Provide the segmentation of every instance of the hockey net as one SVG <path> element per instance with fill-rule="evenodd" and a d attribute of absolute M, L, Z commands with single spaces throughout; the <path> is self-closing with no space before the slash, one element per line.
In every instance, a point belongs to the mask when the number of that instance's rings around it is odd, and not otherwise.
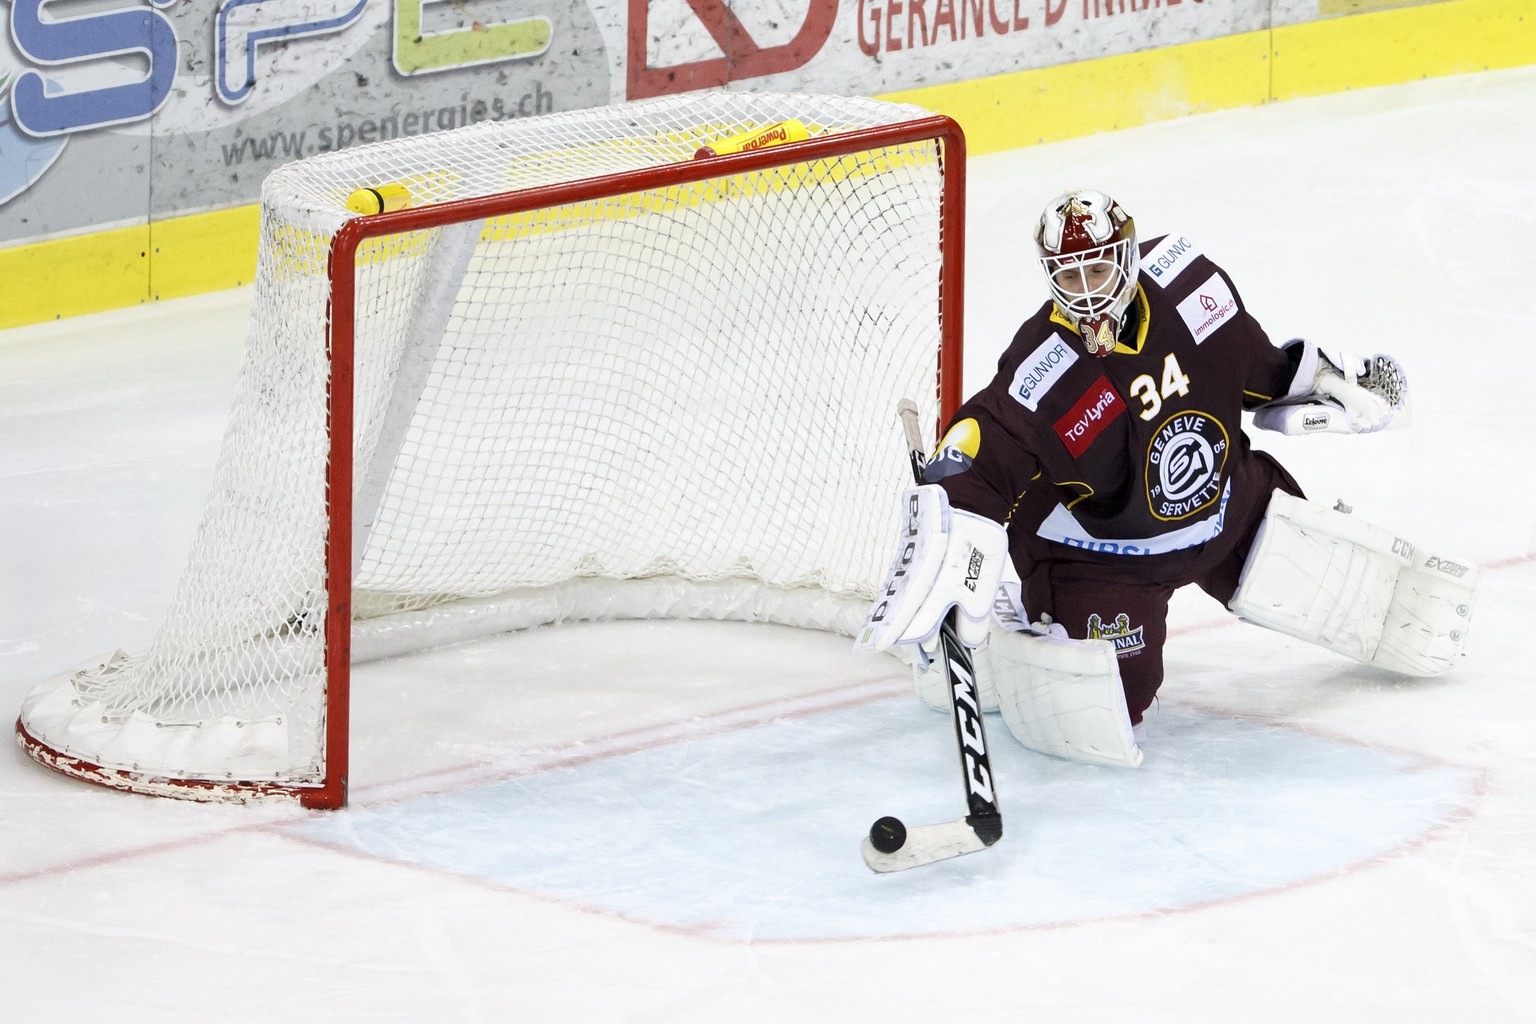
<path fill-rule="evenodd" d="M 853 98 L 707 93 L 472 127 L 318 156 L 276 170 L 263 185 L 261 248 L 246 353 L 203 520 L 164 622 L 145 653 L 116 653 L 43 682 L 25 701 L 16 732 L 29 756 L 66 774 L 123 789 L 202 799 L 297 798 L 310 807 L 345 803 L 350 663 L 548 622 L 603 617 L 710 617 L 779 622 L 853 633 L 884 570 L 907 466 L 893 412 L 897 398 L 914 397 L 929 431 L 958 401 L 964 146 L 954 123 L 915 108 Z M 789 119 L 807 126 L 808 141 L 694 160 L 701 145 Z M 386 185 L 408 196 L 407 208 L 360 218 L 346 204 L 354 189 Z"/>

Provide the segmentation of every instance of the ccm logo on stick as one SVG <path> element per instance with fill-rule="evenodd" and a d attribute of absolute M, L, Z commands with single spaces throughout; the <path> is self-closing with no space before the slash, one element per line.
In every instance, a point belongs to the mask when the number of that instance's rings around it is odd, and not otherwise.
<path fill-rule="evenodd" d="M 977 698 L 974 678 L 957 659 L 952 659 L 949 664 L 953 680 L 954 707 L 965 757 L 966 775 L 970 792 L 990 803 L 994 801 L 992 782 L 988 770 L 976 758 L 986 756 L 980 721 L 981 712 Z"/>

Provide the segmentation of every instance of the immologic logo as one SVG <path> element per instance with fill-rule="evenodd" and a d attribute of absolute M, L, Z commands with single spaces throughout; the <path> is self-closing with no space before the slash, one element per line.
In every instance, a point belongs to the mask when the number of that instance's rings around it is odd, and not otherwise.
<path fill-rule="evenodd" d="M 1239 310 L 1238 302 L 1224 280 L 1218 275 L 1213 275 L 1190 296 L 1178 304 L 1177 308 L 1197 344 L 1201 343 L 1223 324 L 1233 317 Z"/>

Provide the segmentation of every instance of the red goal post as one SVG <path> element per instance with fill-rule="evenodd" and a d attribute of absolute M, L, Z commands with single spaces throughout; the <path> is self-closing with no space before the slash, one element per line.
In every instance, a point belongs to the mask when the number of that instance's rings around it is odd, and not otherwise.
<path fill-rule="evenodd" d="M 16 735 L 33 759 L 76 778 L 134 792 L 208 800 L 296 799 L 309 808 L 340 808 L 348 795 L 351 665 L 355 661 L 543 622 L 624 615 L 741 618 L 852 631 L 884 567 L 906 466 L 893 415 L 897 398 L 916 397 L 934 431 L 961 402 L 965 147 L 952 119 L 866 99 L 728 95 L 672 98 L 386 143 L 280 169 L 264 189 L 263 250 L 242 382 L 198 542 L 163 628 L 146 656 L 114 655 L 42 683 L 24 705 Z M 791 116 L 812 126 L 805 140 L 694 160 L 700 145 Z M 350 190 L 398 184 L 410 205 L 365 217 L 346 209 Z M 472 181 L 485 152 L 533 175 L 534 184 L 493 192 Z M 557 572 L 527 561 L 575 534 L 581 536 Z M 640 157 L 628 152 L 632 124 L 650 132 Z M 454 163 L 456 136 L 473 136 L 473 157 Z M 603 173 L 563 177 L 596 162 Z"/>

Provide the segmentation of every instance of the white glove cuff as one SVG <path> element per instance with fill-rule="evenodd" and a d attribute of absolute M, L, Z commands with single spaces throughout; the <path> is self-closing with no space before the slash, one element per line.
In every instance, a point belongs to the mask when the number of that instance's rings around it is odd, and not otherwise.
<path fill-rule="evenodd" d="M 1276 400 L 1278 402 L 1305 397 L 1314 393 L 1319 372 L 1327 367 L 1327 362 L 1316 345 L 1309 340 L 1297 338 L 1287 342 L 1283 347 L 1286 351 L 1300 345 L 1301 349 L 1300 360 L 1295 374 L 1287 392 Z"/>

